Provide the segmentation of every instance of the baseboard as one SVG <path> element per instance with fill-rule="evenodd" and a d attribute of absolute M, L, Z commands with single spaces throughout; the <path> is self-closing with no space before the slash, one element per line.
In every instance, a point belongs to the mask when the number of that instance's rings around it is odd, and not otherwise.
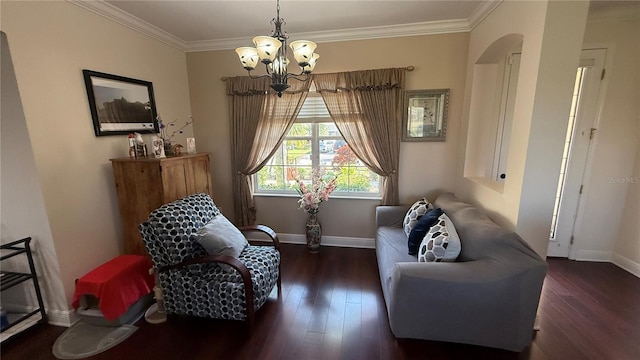
<path fill-rule="evenodd" d="M 78 320 L 77 313 L 73 310 L 68 310 L 64 311 L 60 310 L 48 310 L 47 313 L 48 323 L 52 325 L 65 327 L 69 327 Z"/>
<path fill-rule="evenodd" d="M 619 254 L 614 253 L 607 251 L 600 251 L 580 250 L 576 251 L 574 260 L 579 261 L 606 262 L 612 263 L 626 271 L 640 278 L 640 263 L 634 261 Z"/>
<path fill-rule="evenodd" d="M 611 262 L 619 267 L 636 276 L 640 278 L 640 263 L 634 261 L 619 254 L 613 253 Z"/>
<path fill-rule="evenodd" d="M 338 236 L 329 236 L 323 235 L 321 245 L 324 246 L 347 247 L 358 248 L 366 248 L 371 249 L 375 248 L 375 240 L 371 238 L 342 237 Z M 306 236 L 302 234 L 283 234 L 279 233 L 278 238 L 281 243 L 298 244 L 306 244 Z M 249 240 L 254 241 L 268 241 L 263 238 L 254 238 L 248 237 Z"/>
<path fill-rule="evenodd" d="M 575 254 L 574 260 L 581 261 L 604 262 L 611 262 L 612 258 L 612 253 L 609 251 L 603 251 L 581 250 L 577 250 Z"/>

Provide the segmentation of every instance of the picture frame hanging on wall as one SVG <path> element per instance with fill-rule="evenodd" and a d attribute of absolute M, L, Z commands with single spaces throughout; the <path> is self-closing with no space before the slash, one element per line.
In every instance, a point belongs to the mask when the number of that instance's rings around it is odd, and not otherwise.
<path fill-rule="evenodd" d="M 448 117 L 449 89 L 435 89 L 431 90 L 404 90 L 404 111 L 402 127 L 402 140 L 407 142 L 426 141 L 442 142 L 446 140 L 447 119 Z"/>
<path fill-rule="evenodd" d="M 125 135 L 133 132 L 144 133 L 159 133 L 159 128 L 157 118 L 157 111 L 154 97 L 153 86 L 152 82 L 84 69 L 83 73 L 94 129 L 96 136 L 117 135 Z"/>

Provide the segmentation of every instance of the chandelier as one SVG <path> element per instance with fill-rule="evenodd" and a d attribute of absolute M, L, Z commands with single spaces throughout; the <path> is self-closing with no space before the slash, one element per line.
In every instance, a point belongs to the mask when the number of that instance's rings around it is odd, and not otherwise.
<path fill-rule="evenodd" d="M 291 78 L 301 81 L 307 80 L 307 75 L 314 70 L 319 55 L 313 52 L 317 46 L 314 42 L 302 40 L 293 41 L 290 45 L 296 62 L 301 69 L 299 74 L 294 74 L 288 73 L 287 68 L 289 61 L 287 58 L 287 43 L 288 35 L 282 32 L 282 26 L 286 23 L 279 17 L 280 9 L 279 0 L 277 0 L 277 16 L 270 21 L 275 27 L 270 36 L 257 36 L 252 39 L 255 47 L 242 47 L 235 49 L 243 66 L 247 70 L 250 77 L 254 79 L 270 77 L 271 81 L 270 87 L 275 90 L 278 96 L 281 97 L 283 92 L 291 86 L 286 82 Z M 257 65 L 259 61 L 265 65 L 266 73 L 265 75 L 254 76 L 251 72 Z"/>

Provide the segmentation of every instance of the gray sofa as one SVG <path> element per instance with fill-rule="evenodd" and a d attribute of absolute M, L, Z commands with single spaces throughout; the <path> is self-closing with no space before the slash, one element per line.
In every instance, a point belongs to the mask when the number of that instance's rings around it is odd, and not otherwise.
<path fill-rule="evenodd" d="M 459 200 L 450 192 L 439 196 L 433 204 L 436 208 L 440 208 L 450 217 L 461 240 L 462 251 L 455 262 L 418 263 L 415 256 L 408 255 L 407 237 L 402 228 L 402 221 L 409 207 L 399 206 L 379 206 L 376 210 L 377 233 L 376 238 L 376 252 L 383 293 L 386 303 L 391 330 L 397 338 L 409 338 L 472 344 L 520 352 L 531 343 L 536 313 L 547 265 L 516 233 L 502 229 L 477 209 Z"/>

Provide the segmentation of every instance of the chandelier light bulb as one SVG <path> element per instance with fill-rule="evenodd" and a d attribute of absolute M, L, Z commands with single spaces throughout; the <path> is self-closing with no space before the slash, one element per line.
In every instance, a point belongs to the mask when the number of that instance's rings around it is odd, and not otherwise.
<path fill-rule="evenodd" d="M 282 62 L 283 58 L 276 58 L 272 63 L 268 65 L 270 71 L 274 73 L 279 75 L 283 75 L 287 73 L 287 67 L 289 63 L 289 59 L 284 58 L 284 62 L 283 60 Z"/>

